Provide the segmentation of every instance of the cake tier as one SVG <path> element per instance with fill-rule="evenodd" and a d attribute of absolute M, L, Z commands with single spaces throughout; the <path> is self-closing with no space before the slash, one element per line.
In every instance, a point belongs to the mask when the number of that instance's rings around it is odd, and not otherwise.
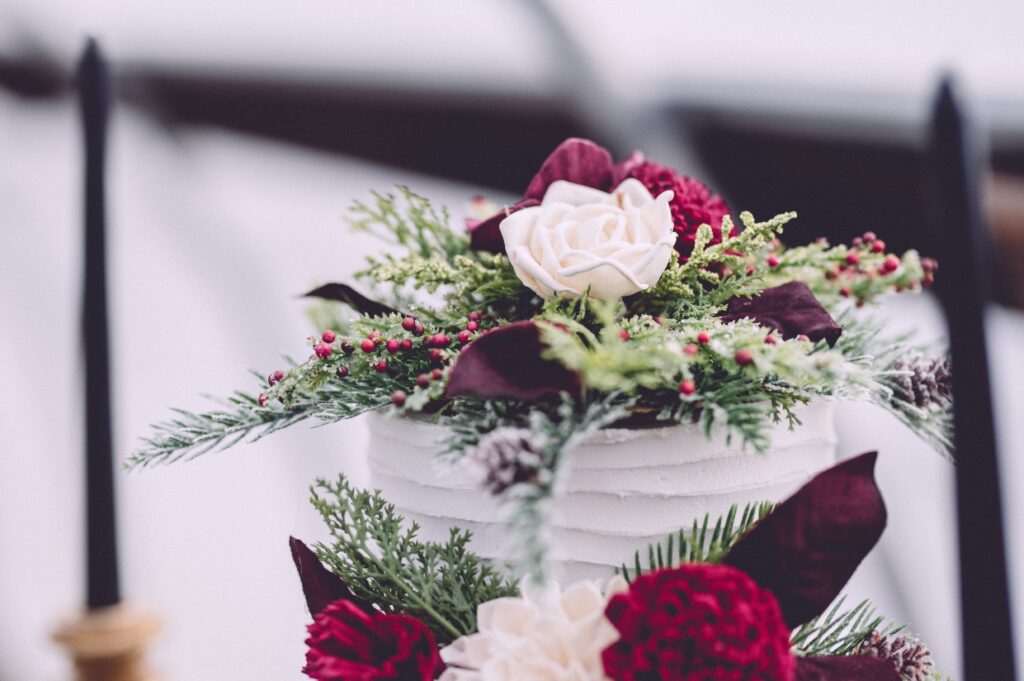
<path fill-rule="evenodd" d="M 772 431 L 772 446 L 764 455 L 744 450 L 714 430 L 709 439 L 697 424 L 653 429 L 607 429 L 596 434 L 572 452 L 562 490 L 555 503 L 552 533 L 555 540 L 555 556 L 565 581 L 611 575 L 613 567 L 632 561 L 634 552 L 710 514 L 713 520 L 735 504 L 784 499 L 815 474 L 834 463 L 835 439 L 832 403 L 821 401 L 798 410 L 802 425 L 791 431 L 782 424 Z M 445 541 L 453 525 L 473 532 L 472 548 L 480 555 L 499 560 L 507 558 L 508 533 L 499 503 L 460 467 L 439 461 L 436 455 L 447 432 L 441 427 L 420 421 L 374 414 L 370 416 L 369 467 L 372 481 L 409 521 L 419 522 L 423 539 Z"/>

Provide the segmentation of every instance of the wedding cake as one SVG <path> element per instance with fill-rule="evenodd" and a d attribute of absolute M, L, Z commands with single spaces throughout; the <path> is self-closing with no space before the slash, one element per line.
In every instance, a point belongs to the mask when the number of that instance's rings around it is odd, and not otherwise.
<path fill-rule="evenodd" d="M 564 582 L 609 576 L 617 567 L 630 562 L 637 548 L 657 543 L 696 520 L 724 516 L 734 506 L 785 499 L 818 473 L 835 463 L 834 403 L 822 400 L 798 410 L 801 425 L 794 429 L 780 424 L 771 429 L 772 446 L 763 453 L 748 451 L 716 431 L 710 438 L 695 424 L 646 429 L 608 428 L 591 436 L 574 450 L 554 505 L 553 522 L 554 556 Z M 444 428 L 418 419 L 392 417 L 376 413 L 370 415 L 368 457 L 371 487 L 378 488 L 407 520 L 419 524 L 422 539 L 444 542 L 453 527 L 472 531 L 472 549 L 481 556 L 499 561 L 509 558 L 507 519 L 497 499 L 482 488 L 474 476 L 458 465 L 445 463 L 438 455 L 447 434 Z"/>
<path fill-rule="evenodd" d="M 475 198 L 464 230 L 452 229 L 447 212 L 406 188 L 353 205 L 352 224 L 393 244 L 355 275 L 380 301 L 344 283 L 326 283 L 307 294 L 324 301 L 311 311 L 318 331 L 308 339 L 309 358 L 268 373 L 257 394 L 238 392 L 208 414 L 183 411 L 157 428 L 129 463 L 144 466 L 188 457 L 311 419 L 324 424 L 368 413 L 371 489 L 358 489 L 344 475 L 315 481 L 311 500 L 329 535 L 311 549 L 293 537 L 291 547 L 311 615 L 305 673 L 318 681 L 397 679 L 412 681 L 638 681 L 642 679 L 705 679 L 917 681 L 932 678 L 929 653 L 922 643 L 885 625 L 868 604 L 844 606 L 839 593 L 886 526 L 886 509 L 874 479 L 875 451 L 835 464 L 834 403 L 841 399 L 865 399 L 890 412 L 942 451 L 950 449 L 949 364 L 919 353 L 905 337 L 891 338 L 860 309 L 883 294 L 914 291 L 931 283 L 938 264 L 913 252 L 888 253 L 884 241 L 868 231 L 849 244 L 785 247 L 779 239 L 795 212 L 758 222 L 748 212 L 737 215 L 702 183 L 635 153 L 619 161 L 591 140 L 568 139 L 545 160 L 519 200 L 502 209 Z"/>

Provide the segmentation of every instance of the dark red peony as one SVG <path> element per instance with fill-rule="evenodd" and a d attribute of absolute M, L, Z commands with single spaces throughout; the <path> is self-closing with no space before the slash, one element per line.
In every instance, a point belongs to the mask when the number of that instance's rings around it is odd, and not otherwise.
<path fill-rule="evenodd" d="M 349 600 L 341 599 L 332 603 L 316 616 L 308 631 L 306 663 L 303 672 L 310 677 L 319 681 L 374 681 L 381 680 L 412 681 L 433 681 L 441 663 L 434 638 L 425 625 L 413 617 L 366 612 Z"/>
<path fill-rule="evenodd" d="M 675 229 L 678 235 L 675 248 L 684 259 L 692 252 L 698 227 L 707 223 L 712 229 L 713 234 L 712 245 L 722 242 L 722 220 L 729 212 L 729 208 L 720 196 L 711 192 L 708 187 L 698 180 L 678 174 L 674 169 L 644 159 L 640 154 L 635 153 L 632 157 L 617 166 L 616 182 L 629 178 L 638 179 L 655 197 L 665 191 L 673 191 L 673 200 L 669 203 Z M 728 237 L 739 233 L 734 225 Z"/>
<path fill-rule="evenodd" d="M 760 587 L 742 571 L 725 565 L 692 564 L 656 571 L 637 578 L 626 593 L 615 596 L 607 605 L 606 616 L 620 633 L 621 639 L 604 650 L 603 661 L 606 674 L 616 681 L 647 681 L 655 679 L 670 681 L 790 681 L 795 673 L 796 661 L 790 651 L 789 630 L 783 620 L 778 602 L 770 592 Z"/>
<path fill-rule="evenodd" d="M 545 161 L 526 189 L 523 199 L 485 220 L 467 222 L 473 249 L 499 253 L 504 252 L 504 244 L 499 227 L 502 220 L 510 214 L 527 207 L 538 205 L 543 199 L 548 187 L 555 181 L 563 180 L 609 192 L 625 178 L 637 178 L 656 198 L 662 191 L 670 190 L 675 193 L 670 208 L 678 237 L 675 247 L 683 260 L 691 253 L 698 227 L 705 223 L 711 226 L 714 236 L 712 243 L 720 243 L 722 218 L 730 212 L 724 201 L 698 180 L 680 175 L 673 169 L 648 161 L 638 151 L 617 164 L 606 149 L 589 140 L 570 137 L 557 147 Z"/>

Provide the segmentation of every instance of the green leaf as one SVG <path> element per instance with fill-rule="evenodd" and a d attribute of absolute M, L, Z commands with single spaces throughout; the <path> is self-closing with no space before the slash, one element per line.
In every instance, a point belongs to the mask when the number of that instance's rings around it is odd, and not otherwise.
<path fill-rule="evenodd" d="M 676 533 L 669 535 L 663 543 L 648 545 L 646 565 L 642 562 L 641 551 L 635 552 L 632 571 L 625 563 L 615 570 L 629 581 L 647 572 L 688 563 L 717 563 L 739 539 L 775 506 L 770 502 L 746 504 L 738 519 L 738 505 L 733 505 L 725 515 L 719 518 L 710 526 L 710 515 L 706 514 L 701 522 L 695 521 L 689 530 L 681 529 Z"/>

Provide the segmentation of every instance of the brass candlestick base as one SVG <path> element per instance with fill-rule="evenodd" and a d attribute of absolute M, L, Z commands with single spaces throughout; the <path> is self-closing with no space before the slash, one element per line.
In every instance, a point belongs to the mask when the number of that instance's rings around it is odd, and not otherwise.
<path fill-rule="evenodd" d="M 160 628 L 159 622 L 152 616 L 124 604 L 87 612 L 77 619 L 62 624 L 54 633 L 54 639 L 67 649 L 73 661 L 78 681 L 156 681 L 154 677 L 145 665 L 145 650 L 150 640 Z"/>

